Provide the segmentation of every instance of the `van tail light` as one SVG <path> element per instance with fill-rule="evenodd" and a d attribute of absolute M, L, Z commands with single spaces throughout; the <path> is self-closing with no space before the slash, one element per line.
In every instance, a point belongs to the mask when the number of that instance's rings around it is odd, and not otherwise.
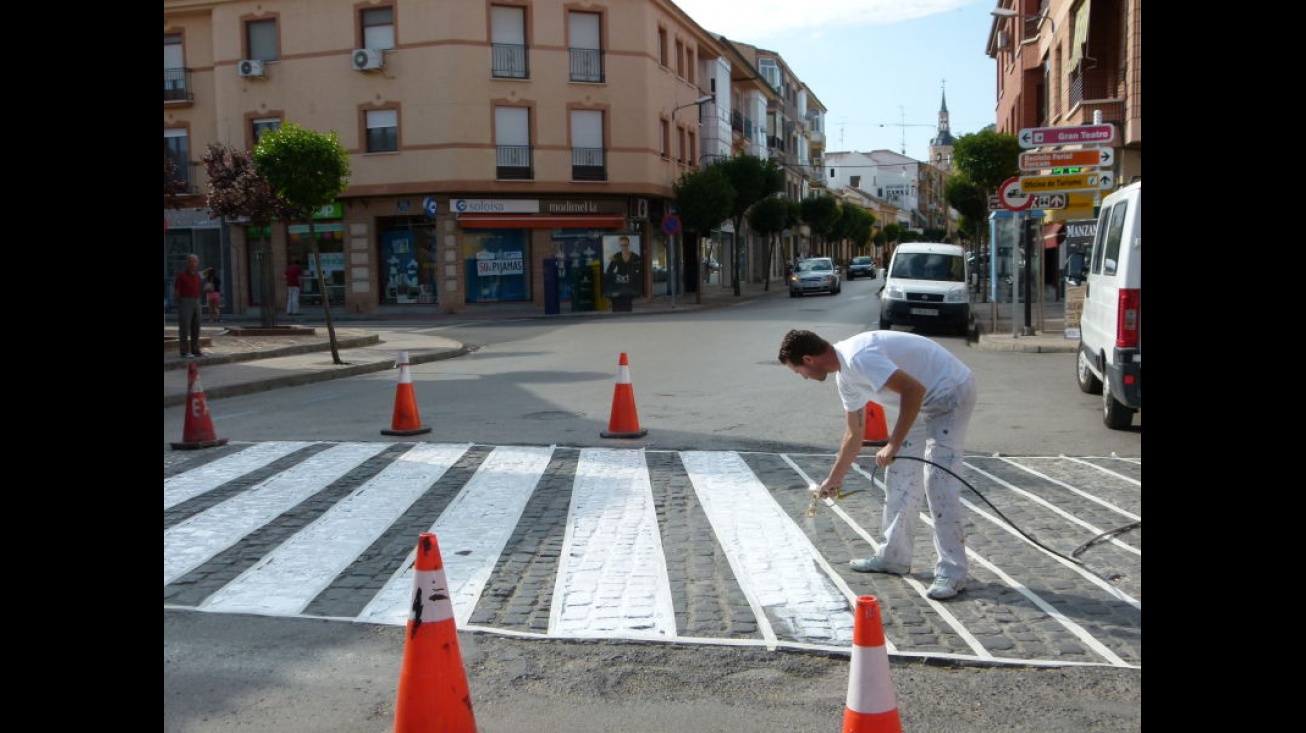
<path fill-rule="evenodd" d="M 1119 293 L 1116 332 L 1116 348 L 1135 348 L 1139 346 L 1141 310 L 1141 289 L 1121 289 Z"/>

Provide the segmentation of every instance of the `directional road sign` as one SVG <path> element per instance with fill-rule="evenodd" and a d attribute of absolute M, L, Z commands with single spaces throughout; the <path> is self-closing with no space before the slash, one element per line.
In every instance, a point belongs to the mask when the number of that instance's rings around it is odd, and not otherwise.
<path fill-rule="evenodd" d="M 1000 186 L 998 193 L 999 199 L 1005 209 L 1012 211 L 1023 211 L 1029 209 L 1034 203 L 1034 197 L 1024 194 L 1019 185 L 1019 179 L 1014 176 L 1005 180 Z"/>
<path fill-rule="evenodd" d="M 1023 176 L 1019 178 L 1019 185 L 1021 190 L 1026 193 L 1035 195 L 1043 193 L 1090 190 L 1102 190 L 1114 188 L 1115 182 L 1114 175 L 1107 173 L 1094 173 L 1069 174 L 1067 175 L 1030 176 Z"/>
<path fill-rule="evenodd" d="M 1115 157 L 1113 148 L 1093 148 L 1078 150 L 1044 152 L 1038 151 L 1020 153 L 1019 166 L 1022 170 L 1033 171 L 1058 168 L 1095 166 L 1110 167 L 1114 164 Z"/>
<path fill-rule="evenodd" d="M 1115 127 L 1109 124 L 1066 127 L 1029 128 L 1021 129 L 1017 137 L 1021 148 L 1032 148 L 1076 144 L 1109 144 L 1115 140 Z"/>
<path fill-rule="evenodd" d="M 1064 193 L 1056 193 L 1033 196 L 1034 202 L 1032 209 L 1051 210 L 1059 210 L 1067 207 L 1068 199 L 1068 195 Z"/>

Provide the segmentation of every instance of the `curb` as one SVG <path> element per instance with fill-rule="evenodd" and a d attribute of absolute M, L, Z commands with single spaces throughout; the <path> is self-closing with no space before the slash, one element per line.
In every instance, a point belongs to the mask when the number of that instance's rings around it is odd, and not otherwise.
<path fill-rule="evenodd" d="M 207 355 L 197 361 L 201 366 L 234 363 L 302 354 L 318 351 L 329 351 L 331 347 L 329 339 L 321 344 L 317 342 L 272 348 L 268 350 Z M 337 350 L 364 347 L 380 343 L 380 337 L 377 333 L 367 335 L 337 339 Z M 194 360 L 178 358 L 164 361 L 163 371 L 185 369 Z"/>
<path fill-rule="evenodd" d="M 210 400 L 252 394 L 277 389 L 366 374 L 395 368 L 394 358 L 388 356 L 385 360 L 358 364 L 346 364 L 330 370 L 298 373 L 252 382 L 220 386 L 204 389 L 205 399 Z M 424 353 L 410 353 L 409 364 L 420 364 L 463 356 L 472 350 L 461 344 L 458 348 Z M 184 394 L 164 394 L 164 408 L 185 404 L 188 395 Z M 293 354 L 330 350 L 329 344 L 324 348 L 305 348 L 311 345 L 287 347 L 295 350 Z M 246 361 L 250 359 L 234 359 L 231 361 Z M 266 356 L 270 352 L 261 352 Z"/>

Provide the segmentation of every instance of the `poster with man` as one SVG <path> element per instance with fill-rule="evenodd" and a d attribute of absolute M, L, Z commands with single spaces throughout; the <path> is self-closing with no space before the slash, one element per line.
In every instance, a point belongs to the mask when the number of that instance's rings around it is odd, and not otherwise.
<path fill-rule="evenodd" d="M 621 235 L 604 235 L 603 240 L 604 262 L 604 281 L 605 295 L 612 299 L 630 299 L 644 294 L 644 270 L 638 235 L 619 234 Z"/>

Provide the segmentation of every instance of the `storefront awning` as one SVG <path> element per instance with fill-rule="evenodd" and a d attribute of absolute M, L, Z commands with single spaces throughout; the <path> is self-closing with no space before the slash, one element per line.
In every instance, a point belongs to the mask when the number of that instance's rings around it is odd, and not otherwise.
<path fill-rule="evenodd" d="M 457 219 L 459 226 L 465 229 L 508 229 L 512 228 L 579 229 L 625 229 L 627 225 L 625 215 L 563 215 L 533 214 L 504 214 L 494 215 L 460 214 Z"/>
<path fill-rule="evenodd" d="M 1064 229 L 1064 224 L 1060 222 L 1055 222 L 1045 227 L 1043 236 L 1045 249 L 1056 249 L 1059 245 L 1059 235 Z"/>

